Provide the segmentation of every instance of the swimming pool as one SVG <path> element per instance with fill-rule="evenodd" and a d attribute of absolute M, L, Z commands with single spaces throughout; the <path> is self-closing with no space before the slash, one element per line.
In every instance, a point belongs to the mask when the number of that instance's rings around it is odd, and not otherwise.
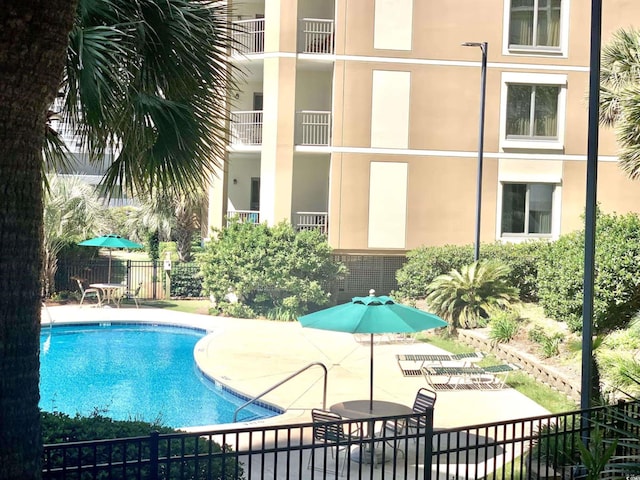
<path fill-rule="evenodd" d="M 163 425 L 173 427 L 201 426 L 232 422 L 234 411 L 247 400 L 232 394 L 216 386 L 202 375 L 195 365 L 193 354 L 194 346 L 206 333 L 201 330 L 178 327 L 143 325 L 96 324 L 91 325 L 43 327 L 40 340 L 41 352 L 40 408 L 50 412 L 57 411 L 72 415 L 89 415 L 95 412 L 117 420 L 137 419 L 152 422 L 157 421 Z M 239 412 L 238 420 L 243 421 L 272 416 L 280 412 L 252 405 Z"/>

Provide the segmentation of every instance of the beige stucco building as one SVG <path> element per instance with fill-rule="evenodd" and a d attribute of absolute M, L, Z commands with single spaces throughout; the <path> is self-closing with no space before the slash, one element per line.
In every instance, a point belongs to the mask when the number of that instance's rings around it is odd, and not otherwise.
<path fill-rule="evenodd" d="M 474 242 L 482 48 L 461 46 L 466 42 L 488 42 L 480 241 L 517 241 L 530 238 L 553 238 L 580 227 L 585 206 L 589 57 L 590 2 L 579 0 L 446 0 L 244 0 L 233 4 L 238 43 L 231 57 L 245 75 L 239 91 L 231 94 L 231 135 L 225 166 L 211 188 L 209 226 L 221 227 L 226 215 L 239 215 L 248 220 L 273 223 L 286 219 L 299 228 L 322 227 L 336 253 L 364 255 L 400 255 L 423 245 L 470 244 Z M 605 212 L 640 211 L 640 187 L 626 178 L 617 166 L 614 131 L 601 129 L 597 201 Z M 604 1 L 603 44 L 616 29 L 640 20 L 640 3 L 635 0 Z"/>

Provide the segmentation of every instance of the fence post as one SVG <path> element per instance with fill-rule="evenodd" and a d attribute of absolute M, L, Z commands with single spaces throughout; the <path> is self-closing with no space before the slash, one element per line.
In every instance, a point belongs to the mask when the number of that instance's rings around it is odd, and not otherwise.
<path fill-rule="evenodd" d="M 149 480 L 158 480 L 158 473 L 159 441 L 159 431 L 154 431 L 150 433 L 149 445 L 150 449 L 149 457 L 150 455 L 149 461 L 150 459 L 149 468 L 150 468 L 149 475 Z"/>

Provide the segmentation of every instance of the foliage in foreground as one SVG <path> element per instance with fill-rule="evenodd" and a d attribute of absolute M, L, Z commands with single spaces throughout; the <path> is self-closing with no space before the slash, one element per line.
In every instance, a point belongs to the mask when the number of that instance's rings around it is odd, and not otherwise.
<path fill-rule="evenodd" d="M 271 227 L 264 224 L 243 223 L 235 221 L 225 228 L 213 231 L 211 241 L 206 244 L 204 251 L 198 258 L 203 278 L 203 292 L 217 300 L 219 308 L 234 308 L 234 300 L 251 308 L 244 311 L 280 320 L 290 320 L 329 302 L 329 292 L 325 290 L 331 282 L 345 274 L 346 269 L 342 263 L 334 261 L 331 256 L 331 249 L 323 235 L 315 230 L 296 232 L 287 221 Z M 234 298 L 231 302 L 224 302 L 230 295 Z"/>
<path fill-rule="evenodd" d="M 98 440 L 119 439 L 131 437 L 147 437 L 153 432 L 168 434 L 180 431 L 154 423 L 149 423 L 135 420 L 129 421 L 115 421 L 96 412 L 87 418 L 76 414 L 75 418 L 59 412 L 54 413 L 42 412 L 41 416 L 43 444 L 52 446 L 50 453 L 44 460 L 49 462 L 48 469 L 53 469 L 67 465 L 97 465 L 90 469 L 100 479 L 99 471 L 104 468 L 109 474 L 109 478 L 125 480 L 130 477 L 127 472 L 132 474 L 140 469 L 142 479 L 149 475 L 147 463 L 136 467 L 135 463 L 141 459 L 150 458 L 151 452 L 149 441 L 97 444 L 95 448 L 69 449 L 63 451 L 56 448 L 54 444 Z M 218 444 L 198 437 L 187 437 L 182 441 L 167 442 L 160 440 L 158 447 L 158 458 L 165 458 L 175 455 L 184 456 L 185 460 L 170 464 L 160 463 L 158 473 L 160 479 L 181 478 L 203 478 L 220 479 L 231 478 L 244 479 L 244 474 L 241 464 L 233 459 L 231 454 L 223 460 L 215 457 L 209 462 L 200 457 L 197 462 L 193 455 L 197 453 L 203 456 L 221 453 L 223 448 Z M 109 467 L 111 462 L 131 462 L 130 469 L 114 469 Z M 232 449 L 225 444 L 224 451 L 229 453 Z"/>
<path fill-rule="evenodd" d="M 497 311 L 507 308 L 518 300 L 518 290 L 509 284 L 508 277 L 510 269 L 504 264 L 497 261 L 485 261 L 481 260 L 470 265 L 461 267 L 460 271 L 454 270 L 447 274 L 439 276 L 428 286 L 426 301 L 430 311 L 450 322 L 450 329 L 454 330 L 461 327 L 466 328 L 474 328 L 485 325 L 492 311 Z"/>
<path fill-rule="evenodd" d="M 632 317 L 640 308 L 640 297 L 637 293 L 640 287 L 640 217 L 635 214 L 618 215 L 601 213 L 597 215 L 595 259 L 596 271 L 594 282 L 594 333 L 602 333 L 618 328 L 624 328 Z M 559 321 L 564 321 L 572 331 L 581 331 L 582 327 L 584 250 L 584 229 L 562 236 L 552 244 L 538 271 L 540 303 L 546 315 Z"/>

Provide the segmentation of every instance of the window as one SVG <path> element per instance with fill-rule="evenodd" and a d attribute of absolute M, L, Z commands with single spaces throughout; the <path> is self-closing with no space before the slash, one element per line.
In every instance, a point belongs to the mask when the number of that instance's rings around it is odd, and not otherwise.
<path fill-rule="evenodd" d="M 500 141 L 500 146 L 504 149 L 533 149 L 562 150 L 564 146 L 564 129 L 566 105 L 566 75 L 511 72 L 503 72 L 502 78 Z"/>
<path fill-rule="evenodd" d="M 558 136 L 558 99 L 561 87 L 544 85 L 529 85 L 509 84 L 507 98 L 506 137 L 518 139 L 543 139 L 556 140 Z"/>
<path fill-rule="evenodd" d="M 538 183 L 505 183 L 502 187 L 502 202 L 501 235 L 521 235 L 544 236 L 552 234 L 552 213 L 554 189 L 554 184 Z"/>
<path fill-rule="evenodd" d="M 509 23 L 504 25 L 504 53 L 556 55 L 567 55 L 569 16 L 568 12 L 570 0 L 510 0 L 505 3 L 505 10 L 504 19 Z"/>

